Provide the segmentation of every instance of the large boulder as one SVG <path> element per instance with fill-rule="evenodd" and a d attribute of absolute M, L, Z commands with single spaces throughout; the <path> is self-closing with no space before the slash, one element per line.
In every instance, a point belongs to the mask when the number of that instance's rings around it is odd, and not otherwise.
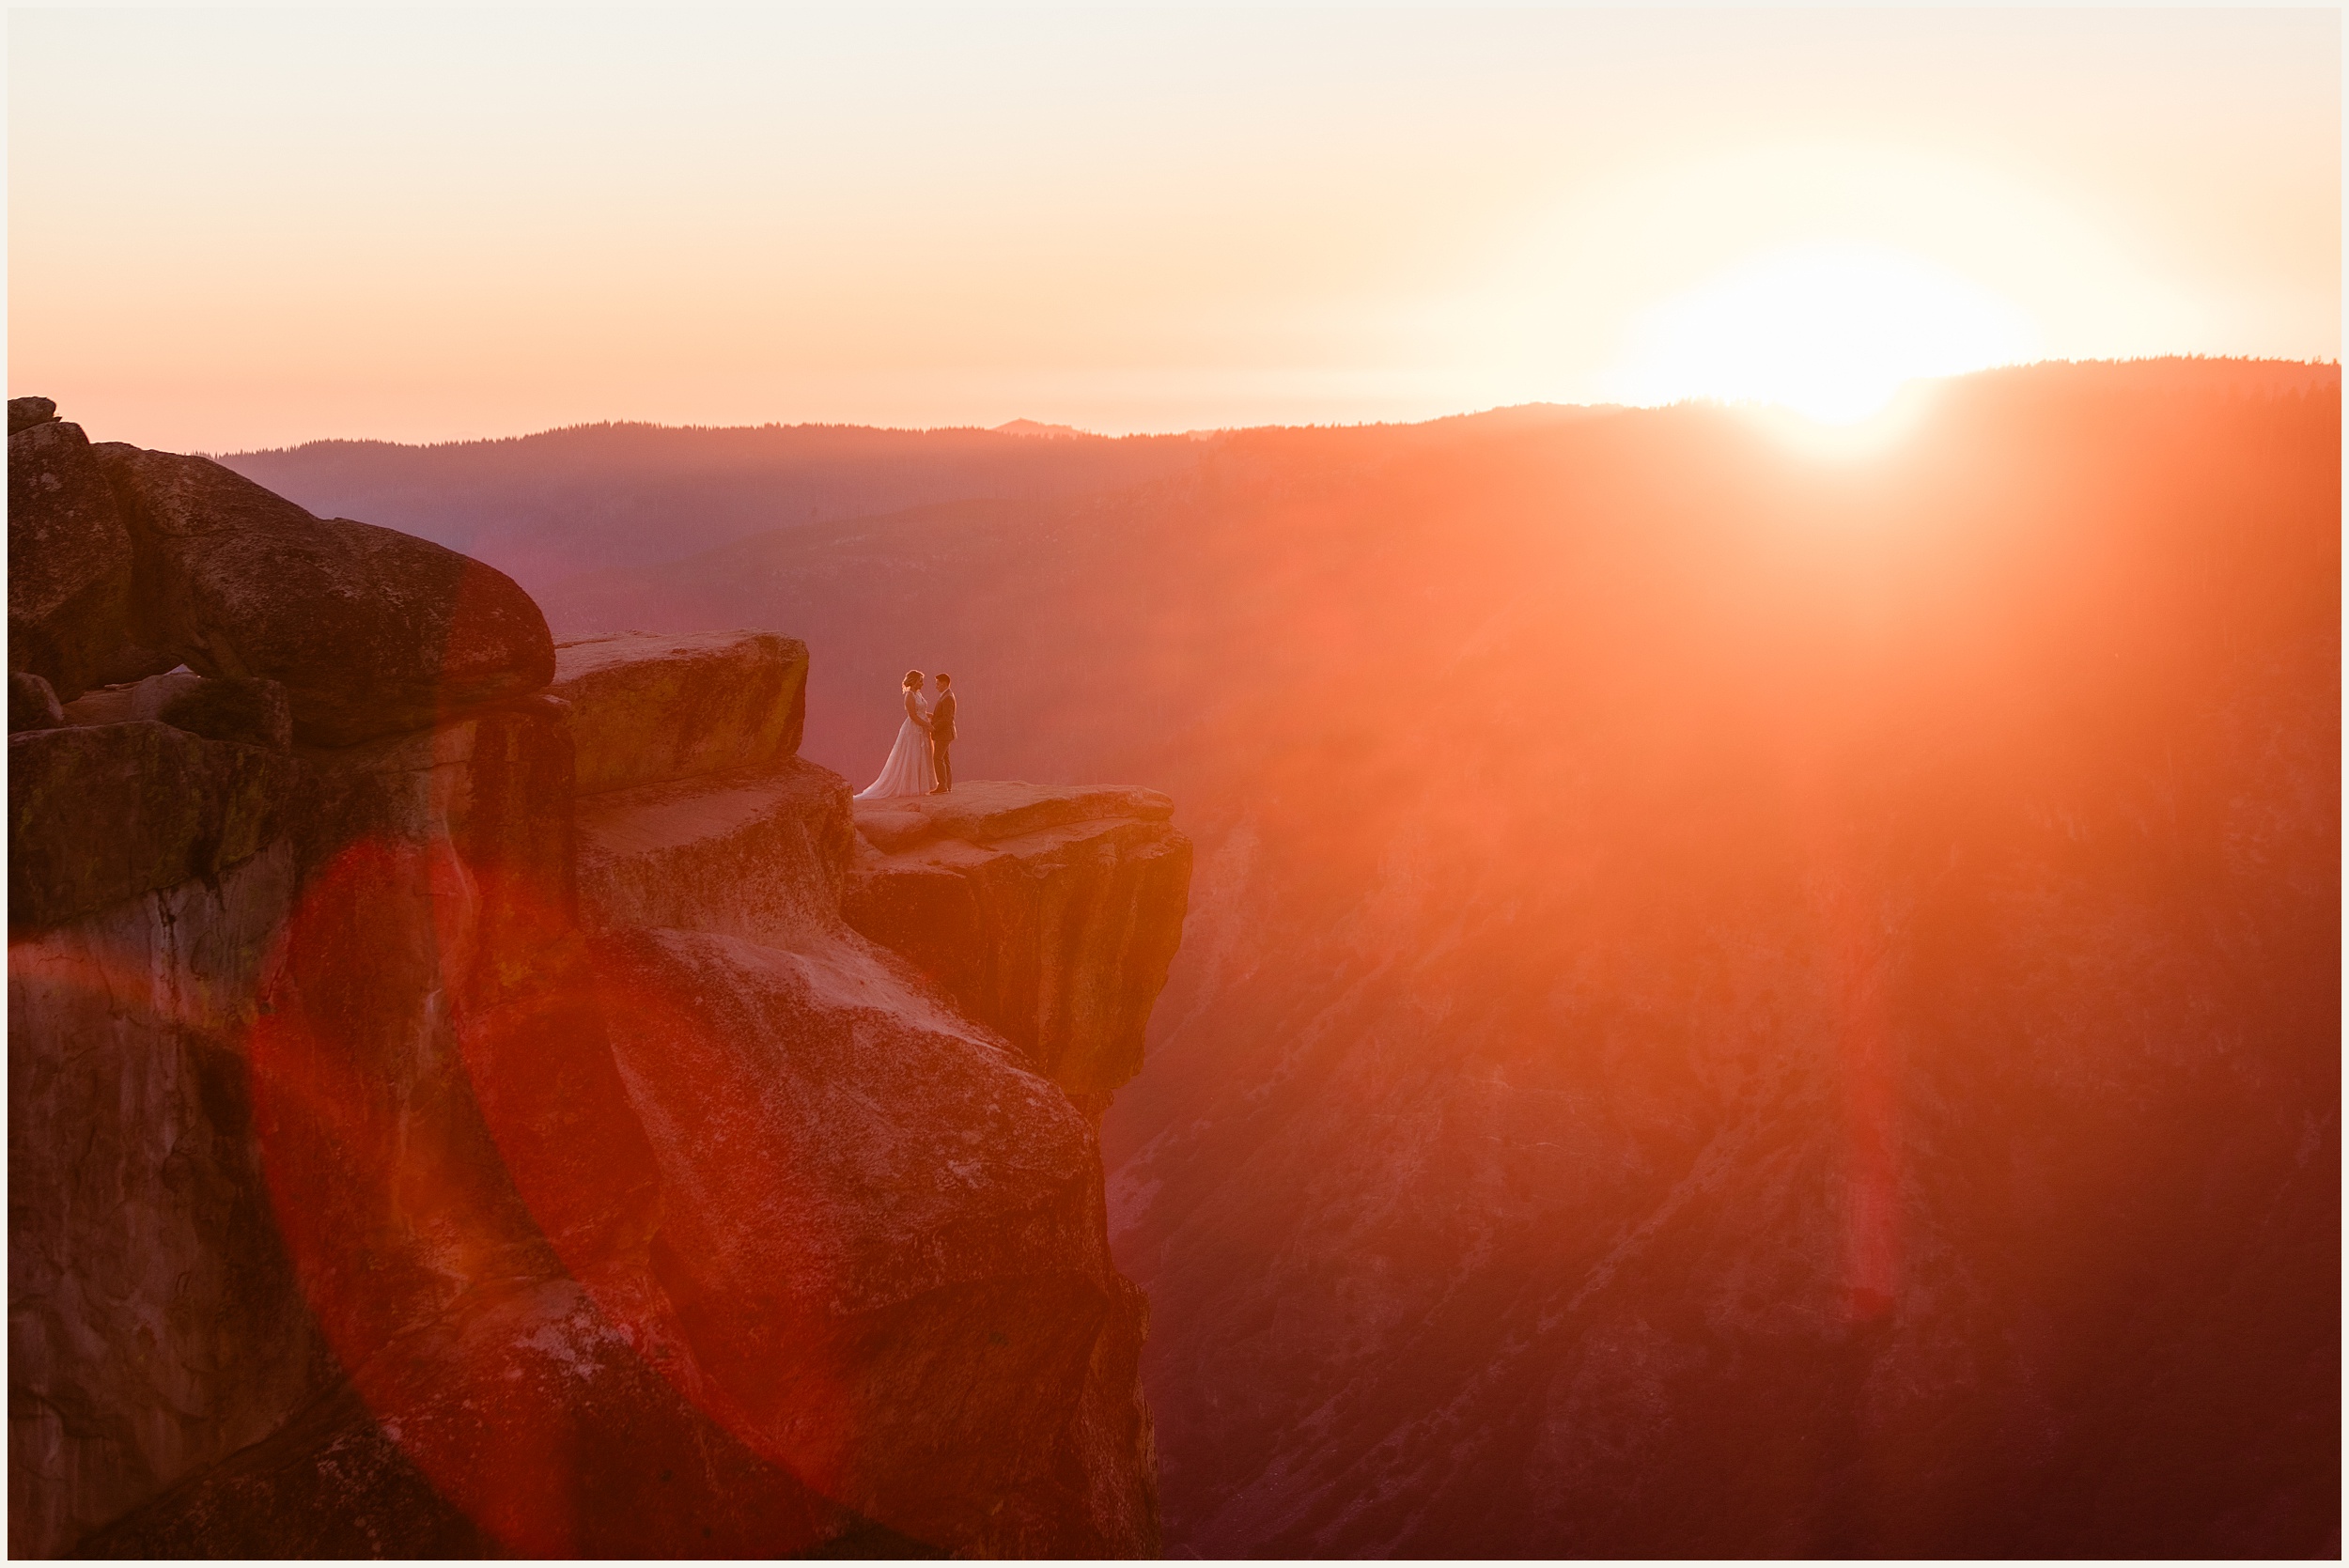
<path fill-rule="evenodd" d="M 1182 936 L 1191 865 L 1191 843 L 1170 824 L 1172 802 L 1158 792 L 1130 788 L 1050 788 L 1018 783 L 982 782 L 957 785 L 953 794 L 856 802 L 859 845 L 844 895 L 844 917 L 860 933 L 904 956 L 961 1011 L 1002 1033 L 1040 1072 L 1096 1109 L 1141 1069 L 1147 1020 Z"/>
<path fill-rule="evenodd" d="M 140 556 L 139 614 L 165 653 L 204 675 L 273 678 L 285 686 L 297 738 L 332 748 L 428 726 L 465 709 L 539 690 L 554 676 L 552 643 L 537 605 L 505 574 L 428 540 L 348 520 L 324 520 L 207 459 L 108 443 L 96 448 Z"/>
<path fill-rule="evenodd" d="M 21 430 L 56 420 L 54 400 L 39 396 L 24 396 L 8 399 L 8 431 L 11 437 Z"/>
<path fill-rule="evenodd" d="M 804 724 L 807 650 L 803 643 L 770 632 L 735 631 L 663 636 L 629 632 L 564 643 L 556 649 L 556 693 L 570 705 L 581 795 L 770 765 L 797 753 Z"/>
<path fill-rule="evenodd" d="M 8 448 L 8 657 L 10 669 L 29 671 L 45 678 L 65 702 L 102 678 L 117 678 L 127 648 L 134 642 L 131 623 L 134 549 L 100 461 L 80 427 L 49 419 L 22 426 L 12 402 Z"/>
<path fill-rule="evenodd" d="M 12 929 L 45 928 L 143 893 L 198 878 L 210 878 L 259 852 L 275 834 L 299 773 L 294 758 L 257 747 L 211 740 L 164 723 L 146 722 L 31 730 L 9 737 L 9 917 Z"/>

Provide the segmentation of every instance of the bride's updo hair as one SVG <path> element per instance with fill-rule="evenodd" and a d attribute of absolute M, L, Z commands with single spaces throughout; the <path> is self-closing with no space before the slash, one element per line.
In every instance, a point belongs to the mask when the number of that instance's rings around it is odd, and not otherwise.
<path fill-rule="evenodd" d="M 925 679 L 924 673 L 918 670 L 909 670 L 901 684 L 904 689 L 911 689 L 920 687 Z"/>

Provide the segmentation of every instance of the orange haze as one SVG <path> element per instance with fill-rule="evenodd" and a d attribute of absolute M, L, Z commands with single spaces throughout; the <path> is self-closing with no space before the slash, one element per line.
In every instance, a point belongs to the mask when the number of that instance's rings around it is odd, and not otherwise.
<path fill-rule="evenodd" d="M 117 438 L 172 449 L 233 450 L 333 436 L 423 440 L 508 434 L 600 419 L 995 426 L 1018 417 L 1113 432 L 1432 416 L 1525 401 L 1650 403 L 1696 395 L 1779 398 L 1831 415 L 1866 411 L 1897 380 L 2017 360 L 2200 352 L 2330 359 L 2339 353 L 2340 19 L 2332 10 L 1326 11 L 863 12 L 757 10 L 20 9 L 9 23 L 9 381 Z"/>

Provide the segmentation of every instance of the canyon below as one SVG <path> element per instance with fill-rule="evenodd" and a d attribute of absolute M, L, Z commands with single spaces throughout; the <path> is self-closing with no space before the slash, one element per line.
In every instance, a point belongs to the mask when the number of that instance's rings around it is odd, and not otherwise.
<path fill-rule="evenodd" d="M 1003 431 L 594 427 L 432 447 L 347 441 L 204 459 L 84 442 L 11 410 L 11 668 L 42 675 L 11 707 L 11 1543 L 25 1552 L 1365 1556 L 2330 1556 L 2340 1551 L 2340 384 L 2335 365 L 2172 360 L 2026 366 L 1915 386 L 1879 442 L 1824 452 L 1736 408 L 1517 408 L 1428 423 L 1110 438 Z M 212 546 L 241 518 L 367 561 L 383 644 L 430 655 L 357 691 L 289 601 L 344 592 Z M 946 805 L 851 803 L 886 754 L 908 667 L 955 675 L 959 789 Z M 20 622 L 19 441 L 57 539 L 123 532 Z M 130 845 L 108 835 L 131 798 L 212 802 Z"/>

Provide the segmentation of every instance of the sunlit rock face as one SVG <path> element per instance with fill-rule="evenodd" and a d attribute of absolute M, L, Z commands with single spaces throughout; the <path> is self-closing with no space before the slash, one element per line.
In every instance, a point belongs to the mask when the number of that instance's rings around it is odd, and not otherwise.
<path fill-rule="evenodd" d="M 805 649 L 785 638 L 734 635 L 604 648 L 558 692 L 530 690 L 531 656 L 458 677 L 446 701 L 411 680 L 394 707 L 436 721 L 381 733 L 337 674 L 209 653 L 211 669 L 93 691 L 12 737 L 11 1121 L 11 1547 L 20 1554 L 231 1555 L 1143 1554 L 1157 1548 L 1154 1460 L 1138 1383 L 1143 1307 L 1109 1261 L 1096 1132 L 1067 1094 L 839 917 L 854 834 L 845 783 L 792 755 Z M 366 624 L 417 644 L 367 679 L 409 679 L 427 656 L 515 619 L 467 620 L 462 567 Z M 297 512 L 235 480 L 226 512 L 205 510 L 214 479 L 142 454 L 122 466 L 164 476 L 177 536 L 204 539 L 253 510 L 299 534 Z M 241 650 L 319 615 L 294 572 L 291 605 L 228 596 Z M 287 749 L 287 695 L 296 737 L 361 734 L 358 744 Z"/>
<path fill-rule="evenodd" d="M 582 799 L 579 807 L 583 913 L 597 927 L 661 926 L 723 932 L 770 945 L 788 946 L 827 938 L 838 925 L 841 886 L 848 855 L 847 785 L 837 775 L 796 758 L 772 768 L 645 785 Z"/>
<path fill-rule="evenodd" d="M 834 773 L 796 758 L 808 654 L 797 641 L 754 632 L 677 638 L 625 634 L 562 644 L 556 692 L 568 710 L 575 747 L 588 762 L 576 775 L 583 918 L 595 928 L 666 927 L 719 932 L 779 948 L 828 940 L 839 925 L 841 886 L 849 852 L 848 787 Z"/>
<path fill-rule="evenodd" d="M 555 693 L 574 709 L 578 784 L 582 795 L 771 765 L 797 754 L 804 723 L 807 648 L 798 641 L 770 633 L 740 631 L 666 636 L 623 633 L 565 642 L 556 648 Z"/>
<path fill-rule="evenodd" d="M 848 877 L 846 917 L 858 931 L 902 955 L 960 1010 L 998 1030 L 1037 1071 L 1097 1107 L 1141 1069 L 1144 1028 L 1180 939 L 1191 866 L 1190 842 L 1171 827 L 1172 800 L 1147 789 L 1051 787 L 979 781 L 942 794 L 857 802 L 858 849 Z"/>
<path fill-rule="evenodd" d="M 832 1498 L 897 1533 L 960 1555 L 1078 1557 L 1154 1553 L 1158 1539 L 1148 1432 L 1138 1382 L 1143 1304 L 1109 1261 L 1097 1144 L 1088 1119 L 988 1032 L 924 997 L 854 936 L 791 952 L 701 933 L 660 931 L 614 936 L 598 943 L 615 1055 L 654 1146 L 664 1210 L 653 1265 L 726 1424 Z"/>

